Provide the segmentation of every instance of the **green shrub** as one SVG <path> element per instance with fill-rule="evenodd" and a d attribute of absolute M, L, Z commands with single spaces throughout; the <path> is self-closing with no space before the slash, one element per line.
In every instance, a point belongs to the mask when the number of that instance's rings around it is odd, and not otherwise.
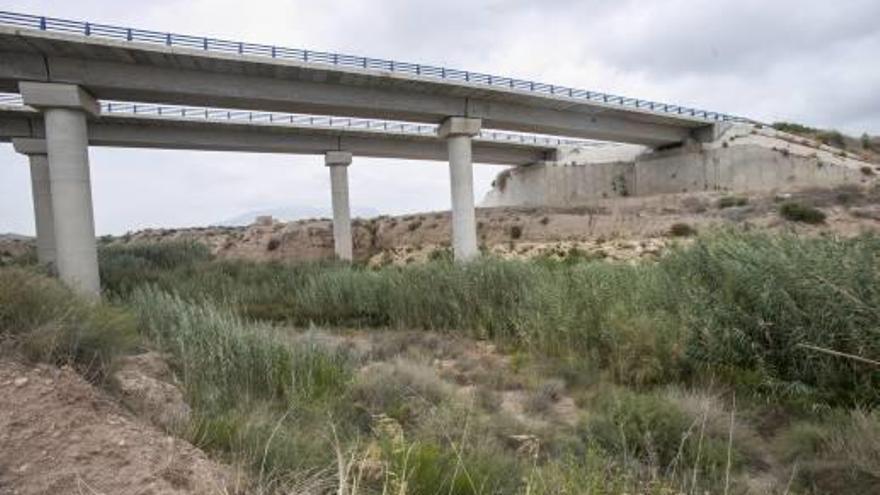
<path fill-rule="evenodd" d="M 392 475 L 391 490 L 395 493 L 409 493 L 423 495 L 439 493 L 461 495 L 517 493 L 522 479 L 522 471 L 517 461 L 506 453 L 475 446 L 464 448 L 462 452 L 456 452 L 456 446 L 447 446 L 431 441 L 414 441 L 400 448 L 386 448 L 386 455 L 390 460 L 389 471 Z"/>
<path fill-rule="evenodd" d="M 581 431 L 587 442 L 595 442 L 611 455 L 624 459 L 635 459 L 648 466 L 666 473 L 672 478 L 696 468 L 709 480 L 719 480 L 727 467 L 728 439 L 711 436 L 700 418 L 693 419 L 671 400 L 657 393 L 639 393 L 620 389 L 611 391 L 600 397 L 594 414 L 590 416 Z M 731 452 L 733 467 L 742 463 L 739 452 Z"/>
<path fill-rule="evenodd" d="M 353 401 L 365 408 L 372 414 L 386 414 L 406 427 L 412 425 L 415 420 L 443 402 L 450 399 L 452 392 L 447 384 L 438 378 L 433 368 L 404 361 L 374 364 L 364 372 L 352 390 Z"/>
<path fill-rule="evenodd" d="M 817 129 L 800 124 L 787 122 L 776 122 L 772 124 L 772 127 L 778 130 L 794 134 L 806 135 L 810 135 L 814 134 L 819 131 Z"/>
<path fill-rule="evenodd" d="M 693 246 L 676 249 L 655 263 L 628 265 L 574 259 L 566 263 L 509 261 L 487 258 L 463 265 L 440 260 L 403 267 L 370 268 L 332 263 L 282 264 L 235 261 L 203 262 L 168 270 L 126 268 L 128 274 L 109 273 L 119 268 L 104 266 L 117 285 L 136 286 L 150 280 L 160 289 L 178 291 L 182 300 L 210 299 L 246 317 L 282 321 L 301 326 L 317 325 L 419 329 L 457 332 L 564 360 L 596 357 L 620 383 L 643 386 L 662 384 L 682 378 L 715 375 L 750 391 L 841 404 L 880 404 L 880 376 L 853 362 L 795 347 L 801 342 L 877 360 L 880 350 L 869 330 L 880 325 L 880 315 L 868 309 L 880 306 L 880 281 L 876 261 L 880 243 L 874 236 L 840 239 L 715 232 L 699 238 Z"/>
<path fill-rule="evenodd" d="M 134 290 L 130 301 L 140 320 L 141 327 L 150 341 L 173 356 L 173 363 L 184 379 L 185 389 L 197 404 L 207 407 L 227 408 L 241 401 L 259 399 L 291 404 L 298 399 L 319 399 L 337 394 L 346 387 L 352 373 L 350 360 L 346 353 L 308 341 L 284 344 L 274 328 L 268 325 L 249 323 L 230 312 L 207 302 L 193 303 L 151 287 Z"/>
<path fill-rule="evenodd" d="M 718 199 L 718 208 L 723 209 L 733 207 L 739 207 L 744 206 L 748 204 L 748 197 L 732 196 L 726 196 Z"/>
<path fill-rule="evenodd" d="M 825 145 L 832 146 L 837 148 L 846 149 L 846 144 L 844 136 L 838 131 L 834 130 L 827 131 L 819 131 L 816 136 L 818 140 Z"/>
<path fill-rule="evenodd" d="M 826 216 L 824 212 L 814 207 L 796 202 L 785 202 L 780 206 L 779 211 L 780 215 L 787 220 L 812 224 L 819 224 L 824 223 Z"/>
<path fill-rule="evenodd" d="M 32 359 L 58 364 L 72 363 L 92 377 L 99 378 L 105 374 L 116 356 L 134 351 L 138 343 L 135 321 L 130 313 L 119 307 L 101 303 L 96 303 L 78 296 L 55 280 L 43 275 L 20 268 L 0 268 L 0 339 L 9 341 L 13 348 L 23 352 Z"/>
<path fill-rule="evenodd" d="M 523 231 L 522 226 L 518 225 L 514 225 L 510 227 L 510 238 L 514 240 L 520 239 L 522 237 Z"/>
<path fill-rule="evenodd" d="M 677 284 L 676 293 L 679 310 L 690 329 L 687 341 L 686 361 L 688 365 L 777 399 L 799 397 L 807 404 L 880 405 L 880 372 L 855 361 L 799 348 L 797 344 L 807 344 L 874 359 L 880 356 L 880 343 L 873 331 L 880 323 L 880 314 L 873 309 L 880 305 L 880 267 L 877 262 L 880 251 L 880 239 L 874 236 L 864 236 L 851 239 L 821 238 L 806 239 L 790 236 L 728 234 L 698 242 L 690 248 L 673 253 L 662 261 L 662 267 Z"/>
<path fill-rule="evenodd" d="M 669 231 L 669 235 L 676 237 L 690 237 L 696 235 L 697 233 L 696 229 L 690 225 L 686 223 L 675 223 L 670 227 Z"/>

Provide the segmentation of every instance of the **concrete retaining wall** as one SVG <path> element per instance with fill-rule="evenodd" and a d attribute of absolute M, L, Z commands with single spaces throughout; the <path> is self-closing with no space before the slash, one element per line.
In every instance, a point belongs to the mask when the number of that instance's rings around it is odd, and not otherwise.
<path fill-rule="evenodd" d="M 483 202 L 483 206 L 578 206 L 603 198 L 619 196 L 642 196 L 699 191 L 770 192 L 866 183 L 875 181 L 880 168 L 834 148 L 767 128 L 740 125 L 732 127 L 711 143 L 690 143 L 675 149 L 659 151 L 628 145 L 589 149 L 560 149 L 556 161 L 509 169 L 498 176 Z"/>

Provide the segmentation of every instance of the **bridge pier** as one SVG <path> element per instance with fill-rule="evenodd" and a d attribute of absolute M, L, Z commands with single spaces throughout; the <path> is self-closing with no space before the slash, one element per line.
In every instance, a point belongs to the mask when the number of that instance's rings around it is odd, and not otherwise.
<path fill-rule="evenodd" d="M 76 291 L 90 297 L 100 298 L 100 284 L 91 191 L 88 152 L 87 116 L 99 114 L 99 105 L 93 97 L 76 85 L 46 83 L 20 82 L 19 89 L 25 104 L 40 109 L 44 114 L 52 209 L 53 215 L 57 270 L 62 281 Z"/>
<path fill-rule="evenodd" d="M 348 167 L 352 161 L 352 153 L 343 151 L 330 151 L 325 153 L 325 165 L 330 169 L 333 221 L 334 252 L 338 259 L 350 262 L 353 258 L 353 245 L 351 229 L 351 222 L 348 177 Z"/>
<path fill-rule="evenodd" d="M 50 187 L 49 164 L 45 140 L 25 138 L 17 138 L 12 140 L 15 151 L 28 157 L 29 161 L 34 209 L 37 251 L 37 257 L 39 264 L 46 266 L 54 273 L 56 260 L 52 203 Z"/>
<path fill-rule="evenodd" d="M 481 119 L 458 117 L 447 117 L 438 130 L 438 136 L 447 141 L 450 171 L 451 206 L 452 214 L 453 254 L 456 261 L 466 261 L 476 258 L 479 253 L 477 241 L 473 184 L 472 138 L 480 133 Z"/>

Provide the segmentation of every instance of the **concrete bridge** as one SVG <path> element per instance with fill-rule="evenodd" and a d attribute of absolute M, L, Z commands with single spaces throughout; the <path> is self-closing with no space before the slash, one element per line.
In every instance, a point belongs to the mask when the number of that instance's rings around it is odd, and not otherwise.
<path fill-rule="evenodd" d="M 324 154 L 331 173 L 336 251 L 341 258 L 351 259 L 351 245 L 346 167 L 354 155 L 449 160 L 452 195 L 453 243 L 456 259 L 465 260 L 477 255 L 472 172 L 472 161 L 517 164 L 538 162 L 555 148 L 544 143 L 486 138 L 502 130 L 668 147 L 690 140 L 711 139 L 720 124 L 744 120 L 724 114 L 510 78 L 417 64 L 173 34 L 0 11 L 0 91 L 18 92 L 29 109 L 4 109 L 0 123 L 3 137 L 18 138 L 15 149 L 31 157 L 38 236 L 44 256 L 49 256 L 49 236 L 60 278 L 85 293 L 98 294 L 99 288 L 88 162 L 88 145 L 213 149 Z M 111 114 L 97 99 L 243 109 L 269 113 L 270 123 L 208 119 L 198 122 L 161 116 Z M 316 126 L 273 119 L 277 112 L 316 113 L 348 119 L 390 119 L 428 128 L 429 132 L 387 132 L 386 128 Z"/>

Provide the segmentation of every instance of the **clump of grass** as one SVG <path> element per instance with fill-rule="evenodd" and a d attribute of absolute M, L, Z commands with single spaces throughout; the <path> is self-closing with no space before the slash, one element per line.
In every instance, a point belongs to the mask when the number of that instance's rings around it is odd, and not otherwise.
<path fill-rule="evenodd" d="M 719 199 L 717 205 L 719 209 L 723 209 L 733 207 L 739 207 L 744 206 L 748 204 L 748 198 L 740 196 L 726 196 Z"/>
<path fill-rule="evenodd" d="M 530 393 L 524 405 L 525 410 L 532 413 L 541 414 L 548 412 L 554 404 L 558 402 L 565 391 L 565 385 L 564 381 L 557 379 L 550 379 L 542 382 Z"/>
<path fill-rule="evenodd" d="M 447 384 L 438 378 L 433 368 L 404 360 L 398 360 L 391 363 L 378 363 L 367 369 L 352 391 L 353 400 L 374 414 L 385 413 L 405 426 L 412 425 L 417 418 L 427 413 L 430 409 L 451 398 L 452 392 Z"/>
<path fill-rule="evenodd" d="M 689 224 L 685 223 L 674 223 L 670 228 L 668 232 L 670 236 L 677 237 L 690 237 L 696 235 L 697 231 L 694 227 Z"/>
<path fill-rule="evenodd" d="M 116 357 L 134 351 L 139 345 L 134 317 L 123 308 L 105 303 L 96 303 L 78 296 L 55 280 L 43 275 L 20 268 L 0 268 L 0 342 L 15 351 L 19 351 L 32 359 L 57 364 L 73 364 L 91 378 L 100 379 L 107 373 Z"/>
<path fill-rule="evenodd" d="M 698 470 L 701 474 L 700 481 L 720 483 L 727 467 L 728 445 L 727 439 L 722 436 L 715 436 L 707 429 L 705 415 L 693 419 L 674 402 L 658 393 L 638 393 L 623 389 L 613 389 L 600 397 L 595 414 L 590 416 L 581 430 L 588 442 L 595 442 L 610 454 L 616 457 L 635 460 L 674 479 L 680 479 L 685 486 L 693 471 Z M 737 467 L 741 462 L 740 453 L 733 451 L 732 466 Z"/>
<path fill-rule="evenodd" d="M 811 224 L 823 224 L 826 218 L 826 214 L 817 208 L 797 202 L 790 201 L 782 204 L 779 209 L 780 215 L 786 220 Z"/>
<path fill-rule="evenodd" d="M 306 342 L 286 345 L 270 325 L 250 323 L 210 302 L 193 303 L 150 286 L 136 289 L 130 299 L 145 334 L 153 344 L 171 354 L 188 393 L 195 402 L 209 408 L 214 407 L 227 408 L 241 400 L 273 400 L 288 404 L 301 397 L 316 399 L 336 393 L 345 387 L 352 373 L 351 366 L 345 353 Z"/>
<path fill-rule="evenodd" d="M 801 466 L 795 477 L 796 485 L 805 491 L 819 493 L 845 492 L 850 493 L 871 493 L 880 481 L 880 413 L 855 410 L 850 412 L 834 411 L 809 421 L 797 422 L 783 432 L 779 442 L 783 459 Z"/>
<path fill-rule="evenodd" d="M 517 240 L 521 238 L 523 233 L 523 229 L 522 226 L 518 225 L 514 225 L 512 226 L 511 226 L 509 231 L 510 237 L 513 240 Z"/>

